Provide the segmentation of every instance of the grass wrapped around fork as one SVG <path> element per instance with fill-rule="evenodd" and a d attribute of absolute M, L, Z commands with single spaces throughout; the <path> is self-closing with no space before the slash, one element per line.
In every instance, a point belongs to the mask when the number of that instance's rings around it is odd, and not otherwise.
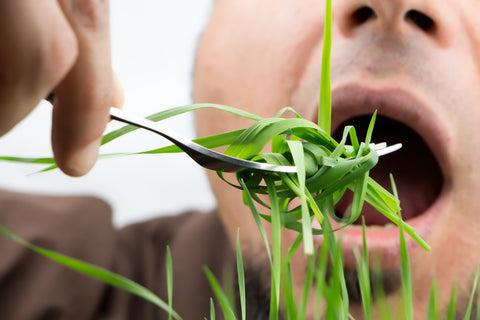
<path fill-rule="evenodd" d="M 400 208 L 394 196 L 369 177 L 369 171 L 378 163 L 378 154 L 369 146 L 376 116 L 373 116 L 364 142 L 359 143 L 354 126 L 345 127 L 342 140 L 338 143 L 313 122 L 303 119 L 299 115 L 294 119 L 280 118 L 282 111 L 277 118 L 263 119 L 239 134 L 226 150 L 225 154 L 244 159 L 281 165 L 292 165 L 297 167 L 298 173 L 294 174 L 263 172 L 245 169 L 236 173 L 237 179 L 244 182 L 236 184 L 227 180 L 222 171 L 217 171 L 220 177 L 233 187 L 248 191 L 255 202 L 269 209 L 270 205 L 264 202 L 260 195 L 268 194 L 268 187 L 265 182 L 267 175 L 275 184 L 275 189 L 281 205 L 281 223 L 283 227 L 303 233 L 305 254 L 313 254 L 313 245 L 312 234 L 322 234 L 322 230 L 311 227 L 312 218 L 319 219 L 320 225 L 326 214 L 342 224 L 341 229 L 359 219 L 365 200 L 395 224 L 402 225 L 406 232 L 426 250 L 431 249 L 415 232 L 412 228 L 400 219 L 397 214 Z M 337 217 L 334 213 L 334 207 L 348 188 L 354 193 L 351 216 L 345 219 Z M 295 198 L 300 198 L 300 205 L 290 209 L 290 205 Z M 271 152 L 260 153 L 271 141 Z M 270 223 L 271 215 L 259 215 Z M 346 145 L 349 138 L 351 145 Z"/>

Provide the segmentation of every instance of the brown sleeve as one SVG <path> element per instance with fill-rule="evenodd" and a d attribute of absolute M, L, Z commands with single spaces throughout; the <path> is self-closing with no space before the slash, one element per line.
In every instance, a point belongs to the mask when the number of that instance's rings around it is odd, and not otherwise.
<path fill-rule="evenodd" d="M 30 242 L 112 270 L 147 287 L 166 301 L 166 282 L 165 267 L 166 245 L 170 246 L 173 260 L 174 308 L 184 320 L 201 319 L 209 315 L 209 300 L 213 295 L 203 270 L 207 265 L 220 280 L 226 268 L 232 269 L 233 263 L 233 254 L 218 216 L 215 212 L 208 214 L 192 212 L 170 217 L 159 218 L 130 226 L 119 231 L 114 231 L 111 224 L 110 208 L 102 201 L 89 197 L 58 197 L 31 195 L 0 191 L 0 224 Z M 107 286 L 100 282 L 69 270 L 23 247 L 0 235 L 0 319 L 30 320 L 81 319 L 121 320 L 132 319 L 167 319 L 167 314 L 149 302 L 118 289 Z M 221 319 L 219 309 L 216 316 Z"/>
<path fill-rule="evenodd" d="M 0 191 L 0 224 L 30 242 L 107 268 L 111 266 L 113 261 L 114 233 L 111 223 L 111 214 L 109 206 L 102 201 L 89 197 L 57 197 L 22 194 L 4 191 Z M 102 283 L 71 271 L 13 242 L 0 234 L 0 319 L 94 319 L 106 287 Z"/>

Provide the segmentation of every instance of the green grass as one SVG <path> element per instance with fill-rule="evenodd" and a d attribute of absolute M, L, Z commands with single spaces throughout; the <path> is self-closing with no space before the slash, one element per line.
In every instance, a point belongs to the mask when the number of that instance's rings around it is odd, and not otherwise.
<path fill-rule="evenodd" d="M 147 117 L 154 122 L 202 108 L 214 108 L 256 121 L 251 127 L 244 129 L 196 139 L 197 143 L 210 148 L 227 147 L 225 153 L 231 156 L 257 161 L 283 165 L 296 165 L 299 174 L 275 174 L 245 170 L 236 173 L 237 182 L 226 181 L 222 170 L 217 175 L 232 187 L 242 190 L 244 204 L 249 207 L 260 233 L 266 252 L 271 273 L 270 320 L 276 320 L 282 312 L 290 319 L 305 319 L 310 299 L 315 299 L 314 318 L 339 319 L 353 318 L 349 313 L 349 300 L 341 256 L 342 244 L 335 236 L 330 219 L 338 220 L 342 229 L 357 220 L 366 201 L 400 228 L 400 245 L 402 292 L 398 313 L 405 319 L 414 319 L 411 270 L 405 237 L 410 236 L 427 251 L 431 248 L 416 234 L 414 229 L 403 221 L 395 185 L 392 178 L 393 194 L 381 186 L 369 176 L 369 171 L 378 163 L 378 155 L 368 147 L 374 132 L 375 113 L 362 143 L 357 136 L 355 128 L 347 125 L 339 142 L 330 137 L 331 123 L 330 62 L 331 36 L 331 1 L 326 1 L 326 13 L 320 91 L 318 124 L 304 119 L 293 110 L 296 118 L 283 118 L 283 114 L 292 108 L 283 108 L 274 118 L 262 118 L 238 109 L 214 104 L 198 104 L 173 108 Z M 167 313 L 169 319 L 180 319 L 180 315 L 172 309 L 174 284 L 173 265 L 169 248 L 167 248 L 166 267 L 167 302 L 162 300 L 149 290 L 125 278 L 87 263 L 30 244 L 1 226 L 0 233 L 33 251 L 76 271 L 132 293 L 152 302 Z M 394 319 L 398 317 L 388 306 L 384 290 L 379 280 L 381 271 L 377 262 L 370 264 L 364 227 L 362 251 L 354 247 L 364 319 L 372 319 L 376 311 L 381 319 Z M 239 230 L 236 249 L 239 307 L 232 302 L 230 285 L 224 288 L 207 267 L 204 271 L 216 298 L 211 300 L 209 319 L 215 320 L 215 304 L 220 305 L 224 319 L 246 319 L 247 312 L 245 278 Z M 301 297 L 295 295 L 293 283 L 296 275 L 292 273 L 291 259 L 302 243 L 307 270 Z M 346 219 L 340 219 L 334 215 L 334 207 L 348 188 L 353 192 L 352 215 Z M 53 158 L 24 158 L 4 156 L 0 160 L 47 165 L 41 172 L 56 169 Z M 436 282 L 432 281 L 426 319 L 439 319 L 439 309 Z M 156 154 L 182 152 L 176 145 L 163 148 L 131 153 L 102 154 L 101 159 L 139 154 Z M 137 129 L 132 126 L 125 126 L 104 136 L 102 146 Z M 290 248 L 282 248 L 282 235 L 285 230 L 297 231 L 298 236 Z M 445 318 L 454 320 L 456 308 L 456 287 L 453 288 Z M 478 271 L 465 315 L 465 320 L 471 316 L 478 278 Z M 272 230 L 271 242 L 267 236 L 261 220 L 271 223 Z M 314 247 L 313 235 L 323 235 L 323 244 L 318 248 Z M 261 214 L 256 206 L 263 206 L 269 210 L 270 214 Z M 260 153 L 270 141 L 272 146 L 270 152 Z M 313 219 L 318 219 L 321 229 L 312 228 Z M 295 199 L 300 199 L 300 206 L 291 205 Z M 268 195 L 268 204 L 262 200 L 262 195 Z"/>

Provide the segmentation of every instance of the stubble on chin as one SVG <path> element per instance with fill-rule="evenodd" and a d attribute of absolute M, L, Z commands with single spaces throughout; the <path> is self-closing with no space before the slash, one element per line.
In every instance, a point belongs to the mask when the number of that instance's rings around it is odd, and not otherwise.
<path fill-rule="evenodd" d="M 244 262 L 245 283 L 246 297 L 246 319 L 258 320 L 269 319 L 271 287 L 271 278 L 270 265 L 267 258 L 265 260 L 265 254 L 258 249 L 249 250 L 246 250 L 243 258 Z"/>
<path fill-rule="evenodd" d="M 247 319 L 260 320 L 269 318 L 271 286 L 270 282 L 271 278 L 270 265 L 268 260 L 265 256 L 265 250 L 251 249 L 244 251 L 244 264 L 247 312 Z M 380 284 L 387 298 L 393 295 L 397 295 L 401 294 L 401 287 L 402 281 L 400 269 L 396 268 L 379 270 L 378 271 L 370 270 L 371 290 Z M 357 305 L 361 305 L 361 294 L 359 286 L 359 278 L 357 270 L 353 268 L 344 268 L 345 282 L 347 289 L 351 306 Z M 474 283 L 474 274 L 468 284 L 463 286 L 457 293 L 455 312 L 455 319 L 465 319 L 465 315 Z M 473 300 L 470 319 L 476 319 L 480 291 L 478 287 Z M 440 306 L 440 315 L 443 316 L 447 314 L 448 305 Z M 331 269 L 329 265 L 326 276 L 326 282 L 331 273 Z M 238 286 L 236 286 L 237 302 L 239 302 L 238 295 Z M 375 304 L 375 291 L 372 294 Z M 281 314 L 278 319 L 285 319 Z"/>

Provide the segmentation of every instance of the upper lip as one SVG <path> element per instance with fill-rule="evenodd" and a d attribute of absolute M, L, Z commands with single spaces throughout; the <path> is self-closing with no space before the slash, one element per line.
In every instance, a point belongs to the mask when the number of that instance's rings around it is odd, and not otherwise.
<path fill-rule="evenodd" d="M 424 140 L 435 156 L 439 164 L 446 181 L 450 175 L 449 155 L 451 154 L 451 143 L 452 139 L 449 134 L 447 123 L 444 118 L 435 107 L 406 89 L 384 87 L 378 88 L 374 88 L 356 85 L 346 85 L 335 88 L 332 92 L 332 132 L 345 121 L 356 116 L 367 115 L 372 115 L 376 109 L 379 114 L 402 123 L 406 125 L 418 133 Z M 403 141 L 385 141 L 389 144 Z M 375 130 L 373 134 L 373 140 L 375 137 Z"/>

